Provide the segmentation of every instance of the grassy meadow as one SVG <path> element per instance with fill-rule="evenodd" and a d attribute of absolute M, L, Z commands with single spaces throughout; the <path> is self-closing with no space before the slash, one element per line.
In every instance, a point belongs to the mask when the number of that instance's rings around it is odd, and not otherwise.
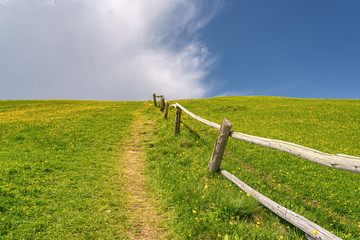
<path fill-rule="evenodd" d="M 154 142 L 149 148 L 149 173 L 165 207 L 170 213 L 171 222 L 169 228 L 173 230 L 175 239 L 304 239 L 304 233 L 276 217 L 219 174 L 212 176 L 207 175 L 207 167 L 218 132 L 182 113 L 181 135 L 174 136 L 174 110 L 171 111 L 169 119 L 165 121 L 157 110 L 148 110 L 157 116 L 157 131 L 154 137 Z M 360 239 L 360 175 L 327 168 L 288 154 L 239 141 L 234 139 L 229 139 L 222 167 L 252 187 L 280 204 L 307 218 L 344 239 Z M 219 124 L 224 117 L 232 121 L 234 131 L 291 142 L 329 153 L 340 153 L 349 155 L 360 156 L 360 100 L 332 100 L 294 99 L 270 97 L 219 97 L 219 98 L 177 101 L 190 111 L 197 115 Z"/>
<path fill-rule="evenodd" d="M 302 232 L 276 216 L 219 174 L 207 175 L 207 167 L 218 131 L 200 123 L 183 113 L 180 134 L 174 135 L 174 109 L 170 109 L 168 120 L 164 119 L 162 113 L 149 102 L 116 102 L 48 100 L 44 101 L 0 101 L 0 239 L 126 239 L 126 232 L 129 227 L 127 218 L 130 214 L 126 208 L 126 192 L 122 189 L 123 179 L 121 173 L 122 164 L 119 160 L 134 117 L 134 111 L 139 111 L 156 124 L 153 132 L 147 132 L 152 138 L 144 144 L 148 163 L 145 173 L 154 198 L 158 199 L 169 239 L 305 239 Z M 288 154 L 246 143 L 229 138 L 222 167 L 264 195 L 345 239 L 360 239 L 360 175 L 327 168 Z M 291 142 L 326 152 L 360 156 L 360 100 L 350 100 L 294 99 L 271 97 L 221 97 L 217 98 L 176 101 L 195 114 L 219 124 L 224 117 L 232 121 L 234 131 Z"/>
<path fill-rule="evenodd" d="M 121 188 L 121 177 L 118 170 L 121 166 L 118 160 L 121 153 L 121 144 L 128 132 L 133 117 L 132 111 L 143 106 L 143 103 L 131 102 L 54 101 L 0 101 L 0 239 L 123 239 L 126 216 L 124 206 L 124 195 Z"/>

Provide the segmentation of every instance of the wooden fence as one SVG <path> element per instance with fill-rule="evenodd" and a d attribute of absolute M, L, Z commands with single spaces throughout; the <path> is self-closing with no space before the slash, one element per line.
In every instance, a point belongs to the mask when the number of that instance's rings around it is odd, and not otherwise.
<path fill-rule="evenodd" d="M 231 131 L 230 137 L 250 143 L 277 150 L 291 154 L 324 166 L 337 169 L 353 172 L 360 174 L 360 157 L 349 156 L 342 154 L 330 154 L 321 152 L 316 150 L 292 143 L 287 142 L 278 140 L 270 139 L 259 137 L 237 132 Z M 186 113 L 193 118 L 205 124 L 218 130 L 220 130 L 220 125 L 209 121 L 205 119 L 201 118 L 190 112 L 182 106 L 177 103 L 173 105 L 176 108 L 180 108 Z"/>
<path fill-rule="evenodd" d="M 196 120 L 213 128 L 217 129 L 219 133 L 215 143 L 214 149 L 208 165 L 208 170 L 210 174 L 218 171 L 237 186 L 245 192 L 250 194 L 259 202 L 277 215 L 303 231 L 307 239 L 317 239 L 326 240 L 341 239 L 318 225 L 288 209 L 278 204 L 250 187 L 230 173 L 220 167 L 225 148 L 229 137 L 239 140 L 288 153 L 327 167 L 351 172 L 360 173 L 360 158 L 341 154 L 331 154 L 325 153 L 296 144 L 283 141 L 248 135 L 243 133 L 231 131 L 232 123 L 228 120 L 224 118 L 221 125 L 202 118 L 189 111 L 178 103 L 171 105 L 176 108 L 175 123 L 175 134 L 180 133 L 180 124 L 182 111 Z M 154 105 L 156 106 L 155 92 L 154 94 Z M 170 105 L 166 101 L 167 106 Z M 167 118 L 167 109 L 166 116 Z"/>

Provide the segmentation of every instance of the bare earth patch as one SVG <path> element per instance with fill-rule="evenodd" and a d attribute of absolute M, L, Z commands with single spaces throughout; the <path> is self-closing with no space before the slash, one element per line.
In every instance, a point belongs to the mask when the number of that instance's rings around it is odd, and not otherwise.
<path fill-rule="evenodd" d="M 131 127 L 131 135 L 128 140 L 122 156 L 123 167 L 122 171 L 123 175 L 124 189 L 126 191 L 128 212 L 128 223 L 131 227 L 126 235 L 131 239 L 160 239 L 165 237 L 164 230 L 160 227 L 162 220 L 162 216 L 157 211 L 155 205 L 155 199 L 149 194 L 149 190 L 146 186 L 146 180 L 143 174 L 146 164 L 143 147 L 145 142 L 150 139 L 153 129 L 154 123 L 148 120 L 138 111 L 135 119 Z"/>

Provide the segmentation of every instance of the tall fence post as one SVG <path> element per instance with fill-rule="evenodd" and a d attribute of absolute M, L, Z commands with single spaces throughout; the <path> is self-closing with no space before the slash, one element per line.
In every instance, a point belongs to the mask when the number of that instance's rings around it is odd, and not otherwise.
<path fill-rule="evenodd" d="M 208 165 L 208 170 L 210 174 L 211 174 L 219 170 L 223 156 L 228 139 L 231 129 L 232 125 L 231 121 L 228 120 L 224 118 L 222 122 L 216 142 L 214 147 L 213 152 Z"/>
<path fill-rule="evenodd" d="M 164 118 L 167 119 L 169 106 L 169 102 L 166 101 L 165 106 Z"/>
<path fill-rule="evenodd" d="M 176 110 L 175 125 L 175 134 L 179 134 L 180 132 L 180 127 L 181 115 L 182 111 L 180 107 L 176 106 Z"/>
<path fill-rule="evenodd" d="M 154 92 L 153 94 L 153 98 L 154 106 L 157 106 L 156 98 L 156 94 Z"/>
<path fill-rule="evenodd" d="M 165 101 L 164 97 L 161 97 L 160 104 L 160 111 L 163 112 L 164 112 L 165 105 Z"/>

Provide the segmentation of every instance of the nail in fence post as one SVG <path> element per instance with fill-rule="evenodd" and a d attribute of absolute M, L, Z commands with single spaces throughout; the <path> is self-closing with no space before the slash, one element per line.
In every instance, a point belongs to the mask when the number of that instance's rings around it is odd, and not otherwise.
<path fill-rule="evenodd" d="M 165 106 L 164 118 L 167 119 L 168 113 L 169 103 L 167 102 L 166 101 Z"/>
<path fill-rule="evenodd" d="M 157 94 L 153 93 L 153 98 L 154 106 L 157 106 L 156 99 L 156 95 Z"/>
<path fill-rule="evenodd" d="M 175 126 L 175 134 L 179 134 L 180 132 L 180 125 L 181 115 L 182 111 L 180 107 L 176 106 L 176 111 Z"/>
<path fill-rule="evenodd" d="M 231 121 L 228 120 L 224 118 L 221 125 L 220 129 L 214 148 L 210 161 L 208 165 L 208 170 L 210 174 L 211 174 L 219 170 L 223 156 L 228 139 L 231 129 L 232 125 Z"/>
<path fill-rule="evenodd" d="M 165 106 L 165 101 L 164 97 L 161 97 L 160 104 L 160 111 L 163 112 L 164 112 L 164 106 L 165 108 L 164 104 Z"/>

